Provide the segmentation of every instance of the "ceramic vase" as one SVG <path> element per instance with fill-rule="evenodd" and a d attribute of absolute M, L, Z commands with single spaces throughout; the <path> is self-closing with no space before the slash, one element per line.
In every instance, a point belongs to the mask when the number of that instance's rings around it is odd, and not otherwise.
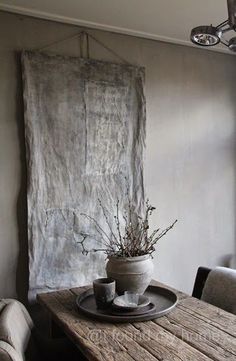
<path fill-rule="evenodd" d="M 106 267 L 107 276 L 110 277 L 116 281 L 116 289 L 118 294 L 122 294 L 126 291 L 131 291 L 139 294 L 143 294 L 150 283 L 152 278 L 153 272 L 153 263 L 150 255 L 141 255 L 143 256 L 131 257 L 109 257 Z"/>

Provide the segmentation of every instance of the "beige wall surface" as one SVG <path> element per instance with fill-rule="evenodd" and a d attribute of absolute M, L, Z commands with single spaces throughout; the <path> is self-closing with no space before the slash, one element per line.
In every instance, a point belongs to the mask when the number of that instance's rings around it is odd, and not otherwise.
<path fill-rule="evenodd" d="M 145 179 L 147 195 L 158 210 L 153 216 L 152 225 L 166 226 L 177 217 L 178 222 L 174 230 L 160 241 L 154 258 L 156 279 L 190 293 L 198 265 L 210 266 L 225 265 L 230 254 L 235 253 L 235 232 L 236 122 L 236 57 L 193 48 L 174 45 L 105 32 L 88 30 L 97 38 L 133 64 L 146 66 L 147 132 L 145 166 Z M 19 297 L 24 300 L 27 289 L 27 243 L 26 172 L 23 115 L 22 88 L 19 56 L 22 49 L 40 49 L 46 45 L 74 34 L 78 31 L 77 27 L 0 12 L 0 297 Z M 79 56 L 79 40 L 70 40 L 47 50 L 52 53 Z M 120 61 L 91 40 L 90 47 L 90 57 L 105 60 Z"/>

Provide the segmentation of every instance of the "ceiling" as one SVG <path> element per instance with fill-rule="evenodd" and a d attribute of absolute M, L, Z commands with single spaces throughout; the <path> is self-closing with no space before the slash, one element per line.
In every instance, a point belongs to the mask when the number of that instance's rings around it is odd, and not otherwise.
<path fill-rule="evenodd" d="M 227 19 L 227 0 L 63 0 L 0 0 L 0 10 L 4 10 L 51 20 L 121 33 L 147 38 L 186 45 L 194 46 L 189 39 L 189 34 L 192 27 L 199 25 L 211 24 L 216 25 Z M 220 45 L 212 48 L 212 50 L 225 52 L 232 54 L 228 49 Z"/>

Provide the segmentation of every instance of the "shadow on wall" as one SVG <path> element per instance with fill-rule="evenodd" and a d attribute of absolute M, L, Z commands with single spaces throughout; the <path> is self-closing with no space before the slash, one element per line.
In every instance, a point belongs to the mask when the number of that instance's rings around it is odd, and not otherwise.
<path fill-rule="evenodd" d="M 231 261 L 233 256 L 231 255 L 233 254 L 229 254 L 222 256 L 219 260 L 219 265 L 223 267 L 231 267 Z"/>
<path fill-rule="evenodd" d="M 19 300 L 26 304 L 27 303 L 28 283 L 29 276 L 28 265 L 28 243 L 27 220 L 27 177 L 26 154 L 25 140 L 24 117 L 23 92 L 23 87 L 21 71 L 21 55 L 18 51 L 15 55 L 17 84 L 16 91 L 16 114 L 18 134 L 19 139 L 21 172 L 20 189 L 17 202 L 17 218 L 18 228 L 19 250 L 16 275 L 16 287 L 17 295 Z"/>

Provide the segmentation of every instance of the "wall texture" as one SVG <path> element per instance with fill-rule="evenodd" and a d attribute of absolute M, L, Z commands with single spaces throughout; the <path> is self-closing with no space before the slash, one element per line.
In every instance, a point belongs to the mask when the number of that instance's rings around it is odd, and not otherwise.
<path fill-rule="evenodd" d="M 198 265 L 213 266 L 226 264 L 229 255 L 235 253 L 235 202 L 236 164 L 235 160 L 236 146 L 236 102 L 234 98 L 236 93 L 236 60 L 234 56 L 109 33 L 97 31 L 90 32 L 132 63 L 146 67 L 147 129 L 147 145 L 145 161 L 145 174 L 147 194 L 153 204 L 157 206 L 157 211 L 153 216 L 153 225 L 166 226 L 177 217 L 179 221 L 174 230 L 161 240 L 154 259 L 155 265 L 155 278 L 190 293 Z M 76 33 L 78 28 L 71 26 L 9 14 L 1 12 L 0 17 L 0 297 L 19 297 L 24 300 L 26 294 L 28 273 L 27 269 L 26 176 L 22 92 L 19 53 L 21 49 L 38 49 L 57 40 Z M 72 40 L 50 48 L 50 52 L 75 56 L 79 55 L 79 45 L 77 40 Z M 90 48 L 91 57 L 104 60 L 119 61 L 97 44 L 91 41 Z"/>

